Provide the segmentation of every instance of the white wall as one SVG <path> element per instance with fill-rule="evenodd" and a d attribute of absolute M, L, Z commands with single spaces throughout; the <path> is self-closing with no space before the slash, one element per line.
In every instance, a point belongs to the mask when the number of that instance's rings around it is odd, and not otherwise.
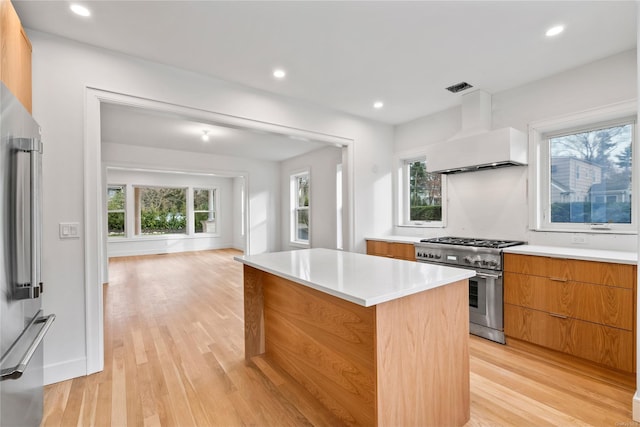
<path fill-rule="evenodd" d="M 101 283 L 85 283 L 85 235 L 76 240 L 60 240 L 57 235 L 59 222 L 84 222 L 84 159 L 89 139 L 85 128 L 86 96 L 88 87 L 244 118 L 330 135 L 336 135 L 353 140 L 352 173 L 353 249 L 364 252 L 364 235 L 388 233 L 391 229 L 390 180 L 393 129 L 388 126 L 357 118 L 302 102 L 276 96 L 182 70 L 95 48 L 42 33 L 28 31 L 33 47 L 33 115 L 41 126 L 45 149 L 43 163 L 45 216 L 43 274 L 47 283 L 47 291 L 43 297 L 44 312 L 57 314 L 57 321 L 45 340 L 45 382 L 49 383 L 87 374 L 87 354 L 93 354 L 90 326 L 85 323 L 85 311 L 96 303 L 85 299 L 85 293 L 91 297 L 85 286 L 96 287 Z M 213 160 L 201 155 L 196 161 L 185 153 L 153 151 L 154 159 L 168 168 L 225 169 L 231 165 L 248 173 L 247 184 L 251 200 L 250 220 L 252 252 L 274 250 L 280 247 L 280 236 L 277 200 L 271 194 L 279 189 L 277 169 L 255 173 L 251 163 L 236 158 L 224 159 L 224 166 L 212 166 Z M 141 158 L 147 154 L 141 147 L 117 147 L 123 157 Z"/>
<path fill-rule="evenodd" d="M 337 165 L 342 162 L 342 148 L 328 147 L 281 162 L 281 229 L 282 241 L 281 245 L 284 250 L 295 249 L 295 245 L 290 245 L 290 224 L 291 218 L 289 194 L 290 188 L 290 175 L 305 170 L 310 171 L 310 246 L 324 248 L 336 249 L 337 245 L 336 182 Z"/>
<path fill-rule="evenodd" d="M 394 233 L 419 236 L 454 235 L 523 240 L 533 244 L 571 246 L 572 233 L 535 232 L 529 230 L 527 185 L 528 167 L 512 167 L 500 169 L 452 175 L 447 176 L 448 192 L 448 203 L 447 228 L 440 229 L 395 228 Z M 510 90 L 493 94 L 492 99 L 493 128 L 513 127 L 525 132 L 531 122 L 595 108 L 622 101 L 635 99 L 637 95 L 637 78 L 636 51 L 632 50 Z M 460 106 L 398 126 L 395 130 L 394 152 L 398 153 L 416 150 L 428 144 L 440 142 L 453 136 L 461 127 Z M 586 247 L 635 251 L 637 239 L 636 235 L 614 235 L 588 234 Z"/>
<path fill-rule="evenodd" d="M 108 239 L 108 257 L 169 253 L 189 251 L 228 248 L 233 246 L 233 231 L 236 221 L 243 220 L 234 216 L 233 178 L 213 176 L 202 174 L 190 174 L 180 170 L 179 173 L 142 171 L 138 169 L 107 168 L 107 176 L 105 184 L 126 184 L 132 192 L 132 186 L 155 186 L 191 188 L 216 188 L 216 234 L 192 233 L 186 233 L 177 235 L 155 236 L 133 236 L 133 207 L 131 203 L 127 206 L 127 222 L 128 236 Z M 108 154 L 107 144 L 103 144 L 103 160 L 113 161 Z M 133 200 L 133 194 L 127 195 L 129 200 Z"/>

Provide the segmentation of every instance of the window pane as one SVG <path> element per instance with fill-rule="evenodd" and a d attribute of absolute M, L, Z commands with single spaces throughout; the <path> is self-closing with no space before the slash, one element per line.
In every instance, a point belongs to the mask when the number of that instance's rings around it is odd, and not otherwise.
<path fill-rule="evenodd" d="M 305 174 L 298 177 L 297 176 L 298 199 L 298 207 L 309 207 L 309 175 Z"/>
<path fill-rule="evenodd" d="M 550 217 L 552 223 L 598 223 L 631 224 L 631 204 L 632 138 L 633 126 L 628 124 L 549 138 L 550 164 Z"/>
<path fill-rule="evenodd" d="M 210 190 L 206 189 L 194 189 L 194 210 L 199 211 L 203 210 L 208 211 L 209 209 L 209 200 Z"/>
<path fill-rule="evenodd" d="M 301 241 L 309 241 L 309 223 L 308 210 L 297 210 L 296 236 L 296 240 Z"/>
<path fill-rule="evenodd" d="M 123 237 L 125 234 L 125 212 L 112 212 L 108 214 L 108 237 Z"/>
<path fill-rule="evenodd" d="M 109 186 L 107 190 L 108 200 L 108 211 L 115 210 L 125 210 L 125 186 Z"/>
<path fill-rule="evenodd" d="M 409 206 L 409 221 L 442 221 L 442 204 L 441 175 L 426 172 L 426 161 L 416 161 L 408 164 Z"/>
<path fill-rule="evenodd" d="M 146 235 L 182 233 L 186 232 L 186 189 L 164 188 L 152 188 L 138 187 L 135 192 L 139 198 L 140 214 L 140 226 L 141 234 Z"/>
<path fill-rule="evenodd" d="M 125 206 L 126 202 L 125 191 L 125 186 L 111 185 L 107 189 L 107 213 L 108 237 L 125 237 Z"/>
<path fill-rule="evenodd" d="M 195 222 L 195 233 L 202 233 L 204 232 L 209 233 L 216 233 L 216 224 L 215 217 L 212 212 L 211 218 L 208 212 L 194 212 Z"/>

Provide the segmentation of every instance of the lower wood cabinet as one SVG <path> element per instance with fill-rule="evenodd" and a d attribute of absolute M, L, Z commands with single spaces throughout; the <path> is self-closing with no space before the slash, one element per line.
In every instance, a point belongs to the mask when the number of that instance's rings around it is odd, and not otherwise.
<path fill-rule="evenodd" d="M 524 255 L 504 254 L 504 326 L 507 339 L 514 338 L 582 358 L 626 372 L 635 372 L 636 336 L 635 330 L 636 296 L 636 266 L 631 265 Z"/>
<path fill-rule="evenodd" d="M 415 261 L 415 248 L 413 244 L 409 243 L 404 243 L 384 241 L 374 240 L 367 240 L 367 254 L 372 255 Z"/>

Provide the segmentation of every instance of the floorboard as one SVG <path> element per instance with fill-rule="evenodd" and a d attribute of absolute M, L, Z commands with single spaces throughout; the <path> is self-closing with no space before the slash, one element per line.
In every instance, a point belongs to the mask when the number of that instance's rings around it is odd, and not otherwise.
<path fill-rule="evenodd" d="M 96 374 L 46 386 L 43 426 L 77 426 L 81 425 L 136 426 L 340 426 L 340 422 L 283 372 L 262 357 L 257 357 L 248 365 L 244 360 L 242 265 L 232 260 L 240 252 L 233 250 L 218 250 L 178 254 L 114 258 L 109 263 L 110 284 L 104 286 L 105 322 L 105 371 Z M 631 419 L 631 403 L 635 388 L 634 378 L 516 343 L 505 346 L 472 336 L 470 340 L 471 390 L 471 419 L 466 426 L 637 426 Z"/>

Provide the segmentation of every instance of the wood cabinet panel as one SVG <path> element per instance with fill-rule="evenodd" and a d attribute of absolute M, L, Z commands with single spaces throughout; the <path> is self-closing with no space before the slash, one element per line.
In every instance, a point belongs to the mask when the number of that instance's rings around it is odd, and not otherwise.
<path fill-rule="evenodd" d="M 0 77 L 9 90 L 15 95 L 29 112 L 32 113 L 32 77 L 31 62 L 32 46 L 21 24 L 18 16 L 9 0 L 0 0 L 0 34 L 1 46 Z"/>
<path fill-rule="evenodd" d="M 633 288 L 636 278 L 636 266 L 632 265 L 612 263 L 589 261 L 516 254 L 504 254 L 504 271 L 546 277 L 554 279 L 599 284 L 629 288 Z"/>
<path fill-rule="evenodd" d="M 629 372 L 634 372 L 635 350 L 635 336 L 634 332 L 570 318 L 560 318 L 545 312 L 525 308 L 505 303 L 505 335 L 569 354 L 587 359 L 614 368 Z"/>
<path fill-rule="evenodd" d="M 415 248 L 413 244 L 409 243 L 388 242 L 375 240 L 366 240 L 367 248 L 367 254 L 392 258 L 414 261 L 416 260 L 415 255 Z"/>
<path fill-rule="evenodd" d="M 634 320 L 634 296 L 632 290 L 622 288 L 570 281 L 556 281 L 543 277 L 506 272 L 504 276 L 504 302 L 534 309 L 629 330 L 633 330 Z"/>

